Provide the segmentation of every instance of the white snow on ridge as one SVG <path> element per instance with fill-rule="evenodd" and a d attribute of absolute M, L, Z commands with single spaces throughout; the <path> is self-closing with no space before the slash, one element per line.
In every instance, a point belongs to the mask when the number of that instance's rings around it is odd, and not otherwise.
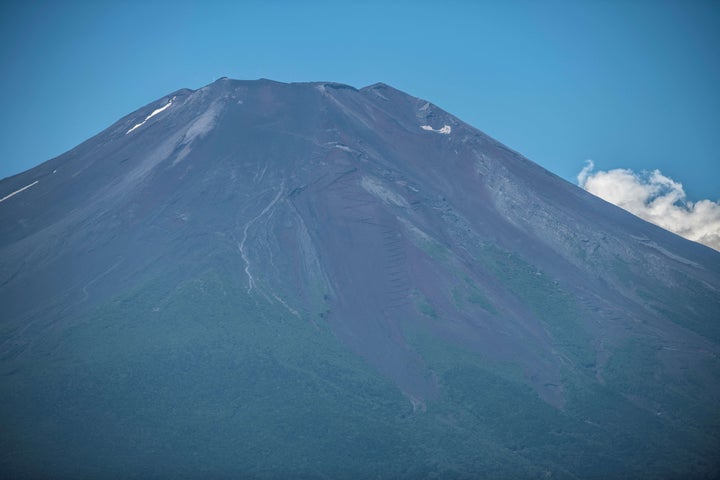
<path fill-rule="evenodd" d="M 130 129 L 126 132 L 126 135 L 133 131 L 134 130 L 145 124 L 149 119 L 165 110 L 171 106 L 174 99 L 176 97 L 173 97 L 173 99 L 169 100 L 168 103 L 161 107 L 155 110 L 147 116 L 144 121 L 138 124 L 137 124 Z"/>
<path fill-rule="evenodd" d="M 327 142 L 323 145 L 329 146 L 331 148 L 336 148 L 340 150 L 345 151 L 351 153 L 356 151 L 349 147 L 348 146 L 338 142 Z"/>
<path fill-rule="evenodd" d="M 435 133 L 446 134 L 446 135 L 451 133 L 451 126 L 449 125 L 445 125 L 441 128 L 436 130 L 432 127 L 428 125 L 422 125 L 421 127 L 423 130 L 435 132 Z"/>
<path fill-rule="evenodd" d="M 39 179 L 30 184 L 23 187 L 7 195 L 2 198 L 0 198 L 0 202 L 2 202 L 27 189 L 39 183 Z"/>

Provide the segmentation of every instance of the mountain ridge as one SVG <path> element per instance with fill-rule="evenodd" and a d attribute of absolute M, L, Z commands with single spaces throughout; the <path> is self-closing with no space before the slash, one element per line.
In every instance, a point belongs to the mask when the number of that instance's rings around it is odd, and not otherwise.
<path fill-rule="evenodd" d="M 18 461 L 6 456 L 3 466 L 25 473 L 41 457 L 43 442 L 73 436 L 79 413 L 60 402 L 42 414 L 38 391 L 51 398 L 69 398 L 86 406 L 135 462 L 139 456 L 125 440 L 144 423 L 118 405 L 108 409 L 122 421 L 113 423 L 88 402 L 110 390 L 158 420 L 140 445 L 166 440 L 185 445 L 166 457 L 184 467 L 182 475 L 199 476 L 199 466 L 181 458 L 189 451 L 188 440 L 172 430 L 171 411 L 182 412 L 188 428 L 204 430 L 221 419 L 234 425 L 237 412 L 265 411 L 252 395 L 238 408 L 215 382 L 274 398 L 271 391 L 319 402 L 344 422 L 316 441 L 337 439 L 343 427 L 360 432 L 361 421 L 338 409 L 332 390 L 370 416 L 379 407 L 376 428 L 393 438 L 380 424 L 392 425 L 414 438 L 407 446 L 408 464 L 383 469 L 383 450 L 364 449 L 363 459 L 380 476 L 408 476 L 410 465 L 422 465 L 422 475 L 471 476 L 493 471 L 502 476 L 534 477 L 543 469 L 561 476 L 587 476 L 597 468 L 609 475 L 717 474 L 718 466 L 710 453 L 717 446 L 720 334 L 720 254 L 651 225 L 561 179 L 431 103 L 380 83 L 358 89 L 330 82 L 290 83 L 222 79 L 197 90 L 181 89 L 145 105 L 63 155 L 0 182 L 0 196 L 41 180 L 0 204 L 0 304 L 4 305 L 1 342 L 3 387 L 16 392 L 0 406 L 3 422 L 13 427 L 0 440 L 25 452 Z M 273 419 L 284 418 L 299 431 L 312 428 L 293 406 L 272 403 L 279 413 L 248 422 L 272 452 L 281 445 L 304 451 Z M 148 401 L 134 397 L 133 389 L 163 398 L 125 353 L 131 351 L 152 360 L 153 381 L 178 399 L 165 398 L 169 411 L 160 415 Z M 89 446 L 79 437 L 74 452 L 60 451 L 48 465 L 81 473 Z M 349 475 L 340 464 L 316 462 L 319 475 L 293 455 L 281 464 L 311 476 Z M 185 401 L 183 377 L 168 361 L 177 357 L 188 371 L 207 376 Z M 229 471 L 253 475 L 252 459 L 234 464 L 229 451 L 219 459 Z M 45 370 L 84 386 L 79 392 L 45 378 Z M 249 445 L 240 431 L 227 430 L 221 438 L 230 445 Z M 45 439 L 28 435 L 58 421 L 66 422 Z M 268 475 L 279 457 L 257 453 Z M 455 450 L 422 439 L 431 432 L 455 446 Z M 330 416 L 307 407 L 303 412 L 326 425 Z M 253 375 L 241 362 L 264 367 L 271 375 Z M 365 382 L 376 395 L 368 397 L 357 388 Z M 64 454 L 80 463 L 72 468 L 59 458 Z M 396 438 L 386 445 L 387 453 L 401 448 Z M 382 440 L 368 431 L 359 436 L 364 441 Z M 195 409 L 219 411 L 211 420 Z M 583 439 L 575 448 L 565 444 L 570 437 Z M 76 431 L 96 435 L 88 425 Z M 98 436 L 98 450 L 110 445 Z M 600 424 L 603 434 L 585 429 Z M 566 449 L 580 461 L 564 458 Z"/>

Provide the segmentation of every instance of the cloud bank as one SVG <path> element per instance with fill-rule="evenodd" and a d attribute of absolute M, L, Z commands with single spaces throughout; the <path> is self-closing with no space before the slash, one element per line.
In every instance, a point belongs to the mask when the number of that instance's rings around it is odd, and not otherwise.
<path fill-rule="evenodd" d="M 720 251 L 720 202 L 705 200 L 694 202 L 687 200 L 682 184 L 665 176 L 658 170 L 638 174 L 628 169 L 615 169 L 607 171 L 594 171 L 594 163 L 588 160 L 586 165 L 577 176 L 578 184 L 587 191 L 630 212 L 643 219 L 691 240 L 698 242 Z"/>

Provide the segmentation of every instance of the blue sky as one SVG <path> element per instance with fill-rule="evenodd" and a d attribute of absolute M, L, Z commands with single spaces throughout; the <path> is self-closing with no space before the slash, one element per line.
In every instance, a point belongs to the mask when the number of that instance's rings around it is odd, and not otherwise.
<path fill-rule="evenodd" d="M 333 80 L 360 87 L 380 81 L 431 101 L 572 182 L 589 158 L 597 169 L 629 168 L 636 171 L 657 169 L 683 185 L 690 199 L 720 199 L 720 1 L 522 1 L 372 2 L 264 2 L 115 1 L 18 2 L 5 0 L 0 6 L 0 178 L 20 172 L 68 150 L 131 111 L 181 87 L 198 88 L 222 76 L 241 79 L 269 78 L 281 81 Z"/>

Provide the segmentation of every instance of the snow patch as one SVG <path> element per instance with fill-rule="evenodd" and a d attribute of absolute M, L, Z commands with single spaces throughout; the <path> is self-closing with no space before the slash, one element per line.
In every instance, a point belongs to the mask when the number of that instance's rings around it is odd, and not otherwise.
<path fill-rule="evenodd" d="M 30 184 L 23 187 L 7 195 L 0 199 L 0 203 L 27 189 L 39 183 L 39 179 Z"/>
<path fill-rule="evenodd" d="M 428 125 L 423 125 L 420 127 L 424 130 L 442 134 L 450 134 L 452 130 L 450 125 L 445 125 L 441 128 L 436 130 L 432 127 Z"/>
<path fill-rule="evenodd" d="M 336 148 L 350 153 L 355 152 L 353 149 L 341 143 L 337 142 L 328 142 L 324 145 L 327 145 L 332 148 Z"/>
<path fill-rule="evenodd" d="M 165 110 L 171 106 L 173 101 L 176 98 L 174 97 L 169 100 L 167 104 L 155 110 L 146 117 L 141 123 L 137 124 L 131 128 L 126 132 L 126 135 L 145 124 L 149 119 Z"/>

